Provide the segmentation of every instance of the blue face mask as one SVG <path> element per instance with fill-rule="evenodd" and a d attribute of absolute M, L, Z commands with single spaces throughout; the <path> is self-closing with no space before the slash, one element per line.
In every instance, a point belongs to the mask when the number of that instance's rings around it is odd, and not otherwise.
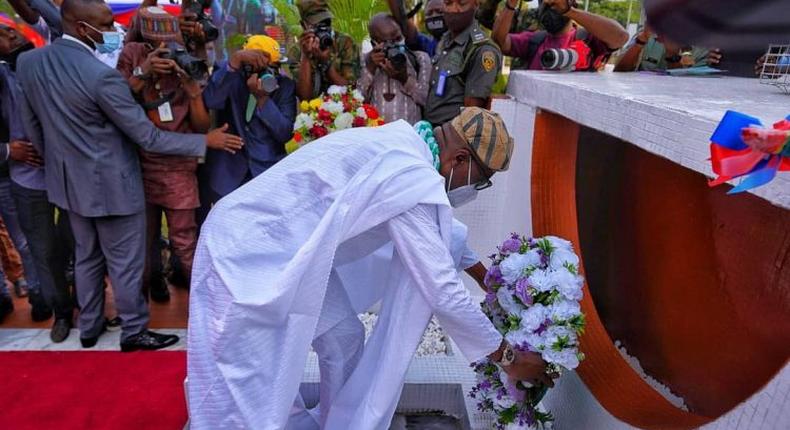
<path fill-rule="evenodd" d="M 102 35 L 104 43 L 99 43 L 89 36 L 87 36 L 94 44 L 98 53 L 107 54 L 117 51 L 121 46 L 121 34 L 116 31 L 107 31 L 103 32 L 83 21 L 82 23 L 91 29 Z"/>

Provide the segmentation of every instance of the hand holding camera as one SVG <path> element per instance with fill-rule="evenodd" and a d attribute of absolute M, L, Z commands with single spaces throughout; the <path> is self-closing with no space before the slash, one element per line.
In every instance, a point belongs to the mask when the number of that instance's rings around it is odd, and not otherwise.
<path fill-rule="evenodd" d="M 173 60 L 167 58 L 171 52 L 163 41 L 156 49 L 149 53 L 146 59 L 141 66 L 142 71 L 145 76 L 150 76 L 151 74 L 162 75 L 172 74 L 175 70 L 176 64 Z"/>
<path fill-rule="evenodd" d="M 405 46 L 401 44 L 389 43 L 378 43 L 368 55 L 368 60 L 366 65 L 371 73 L 375 72 L 376 68 L 380 67 L 389 77 L 404 83 L 408 80 L 407 60 L 405 50 Z"/>
<path fill-rule="evenodd" d="M 269 67 L 269 58 L 263 51 L 248 49 L 244 50 L 238 51 L 232 55 L 229 63 L 231 68 L 235 70 L 242 70 L 246 68 L 243 66 L 249 66 L 253 72 L 258 72 Z"/>

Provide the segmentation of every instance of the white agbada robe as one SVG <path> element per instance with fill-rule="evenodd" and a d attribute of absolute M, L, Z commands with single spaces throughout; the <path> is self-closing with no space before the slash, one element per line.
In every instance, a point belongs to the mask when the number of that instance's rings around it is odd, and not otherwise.
<path fill-rule="evenodd" d="M 400 121 L 376 128 L 355 129 L 334 133 L 297 151 L 220 202 L 213 209 L 202 230 L 195 259 L 190 304 L 188 359 L 190 426 L 194 429 L 246 428 L 251 429 L 280 429 L 286 426 L 298 391 L 311 342 L 318 353 L 321 373 L 321 424 L 326 429 L 387 429 L 396 408 L 407 368 L 433 312 L 469 362 L 481 359 L 498 348 L 502 338 L 469 295 L 458 276 L 450 250 L 452 213 L 444 188 L 444 180 L 433 167 L 427 146 L 406 122 Z M 344 282 L 341 273 L 361 272 L 389 242 L 392 246 L 389 269 L 377 282 Z M 357 314 L 381 299 L 379 320 L 364 349 L 359 341 Z"/>

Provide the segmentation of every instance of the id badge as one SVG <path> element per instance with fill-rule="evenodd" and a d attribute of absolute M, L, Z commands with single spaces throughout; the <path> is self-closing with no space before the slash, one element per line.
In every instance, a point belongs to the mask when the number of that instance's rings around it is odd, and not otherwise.
<path fill-rule="evenodd" d="M 170 103 L 166 102 L 159 106 L 158 111 L 160 121 L 164 123 L 173 121 L 174 119 Z"/>
<path fill-rule="evenodd" d="M 435 92 L 436 97 L 442 97 L 444 93 L 446 82 L 448 76 L 448 72 L 446 71 L 441 71 L 439 75 Z"/>

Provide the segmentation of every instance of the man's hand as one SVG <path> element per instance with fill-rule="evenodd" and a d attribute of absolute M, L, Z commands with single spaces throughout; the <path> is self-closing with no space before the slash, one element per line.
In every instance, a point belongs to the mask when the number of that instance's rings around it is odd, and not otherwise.
<path fill-rule="evenodd" d="M 408 79 L 408 73 L 407 66 L 405 66 L 401 69 L 395 69 L 389 60 L 385 59 L 384 63 L 382 66 L 382 68 L 387 75 L 391 78 L 399 81 L 404 84 L 405 84 Z"/>
<path fill-rule="evenodd" d="M 381 44 L 377 44 L 372 51 L 367 54 L 366 62 L 366 66 L 368 70 L 371 74 L 375 73 L 376 69 L 383 66 L 383 65 L 386 60 L 386 55 Z"/>
<path fill-rule="evenodd" d="M 188 39 L 198 44 L 205 44 L 206 40 L 202 25 L 197 22 L 197 15 L 193 12 L 189 11 L 183 13 L 178 17 L 179 25 L 182 34 Z"/>
<path fill-rule="evenodd" d="M 208 148 L 227 151 L 232 154 L 234 154 L 243 147 L 244 143 L 240 137 L 226 133 L 228 129 L 228 124 L 226 124 L 221 127 L 210 131 L 206 136 L 206 143 Z"/>
<path fill-rule="evenodd" d="M 11 141 L 9 144 L 9 158 L 15 161 L 21 162 L 36 167 L 40 167 L 44 165 L 43 161 L 31 143 L 23 141 Z"/>
<path fill-rule="evenodd" d="M 719 65 L 721 61 L 722 57 L 721 51 L 718 49 L 711 49 L 708 54 L 707 58 L 706 59 L 708 65 L 712 67 L 715 67 Z"/>
<path fill-rule="evenodd" d="M 557 12 L 563 15 L 571 11 L 572 7 L 570 0 L 544 0 L 543 3 L 546 7 L 550 7 Z"/>
<path fill-rule="evenodd" d="M 516 358 L 514 364 L 502 368 L 510 377 L 515 380 L 528 382 L 532 384 L 542 384 L 551 387 L 554 385 L 552 378 L 546 374 L 546 362 L 542 359 L 540 354 L 533 352 L 525 352 L 516 350 L 515 353 Z"/>
<path fill-rule="evenodd" d="M 230 67 L 236 70 L 241 69 L 244 65 L 248 65 L 252 67 L 254 71 L 259 71 L 268 67 L 270 61 L 268 55 L 262 51 L 258 50 L 241 50 L 233 54 L 230 60 Z"/>
<path fill-rule="evenodd" d="M 313 31 L 306 30 L 300 35 L 299 39 L 299 43 L 301 51 L 302 59 L 309 59 L 313 57 L 318 49 L 318 40 L 315 35 Z"/>
<path fill-rule="evenodd" d="M 249 91 L 259 102 L 263 102 L 269 95 L 266 91 L 262 89 L 261 80 L 258 74 L 252 73 L 247 80 L 247 86 Z"/>
<path fill-rule="evenodd" d="M 162 55 L 169 53 L 170 51 L 163 42 L 159 47 L 150 53 L 148 55 L 146 59 L 141 66 L 143 73 L 147 75 L 152 74 L 164 75 L 173 73 L 176 71 L 177 65 L 173 60 L 162 58 Z"/>

